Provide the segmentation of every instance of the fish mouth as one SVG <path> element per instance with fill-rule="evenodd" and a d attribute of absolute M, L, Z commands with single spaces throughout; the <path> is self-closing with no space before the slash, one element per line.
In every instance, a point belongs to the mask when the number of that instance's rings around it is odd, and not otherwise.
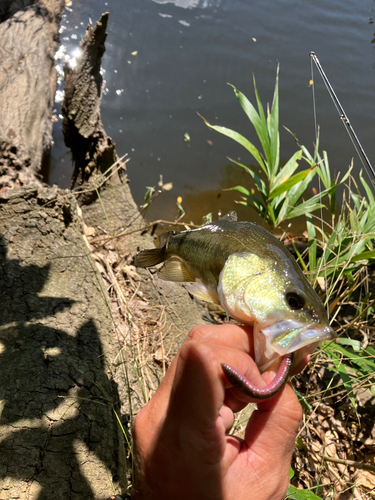
<path fill-rule="evenodd" d="M 336 334 L 332 327 L 326 324 L 312 322 L 307 324 L 291 319 L 287 319 L 264 328 L 259 328 L 259 332 L 263 334 L 266 346 L 265 359 L 263 358 L 261 363 L 260 370 L 264 371 L 271 365 L 276 358 L 299 350 L 299 352 L 295 359 L 294 365 L 296 366 L 297 360 L 300 361 L 309 354 L 322 342 L 336 338 Z"/>

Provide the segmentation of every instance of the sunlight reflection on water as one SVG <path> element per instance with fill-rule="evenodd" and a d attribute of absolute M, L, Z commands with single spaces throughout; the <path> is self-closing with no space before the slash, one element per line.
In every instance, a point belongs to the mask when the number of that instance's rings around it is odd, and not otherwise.
<path fill-rule="evenodd" d="M 164 4 L 171 3 L 178 7 L 187 8 L 193 8 L 198 6 L 202 8 L 206 8 L 208 5 L 208 0 L 151 0 L 154 2 L 160 4 Z"/>
<path fill-rule="evenodd" d="M 288 127 L 310 150 L 315 139 L 314 131 L 309 52 L 314 50 L 322 63 L 370 159 L 375 157 L 374 127 L 375 81 L 373 44 L 372 4 L 359 3 L 355 0 L 322 0 L 301 3 L 296 0 L 250 2 L 246 0 L 143 0 L 141 9 L 137 0 L 107 0 L 78 0 L 64 13 L 60 34 L 63 45 L 59 51 L 61 60 L 57 67 L 60 83 L 58 100 L 62 99 L 63 62 L 71 62 L 90 17 L 94 25 L 104 9 L 110 11 L 106 49 L 102 62 L 103 88 L 102 117 L 107 133 L 114 139 L 119 156 L 129 152 L 128 174 L 133 195 L 138 203 L 142 203 L 146 185 L 156 185 L 161 174 L 175 185 L 173 191 L 149 210 L 151 218 L 165 218 L 168 212 L 175 209 L 175 199 L 182 195 L 189 217 L 198 219 L 209 211 L 233 209 L 234 193 L 224 193 L 218 197 L 224 187 L 249 183 L 245 175 L 236 167 L 227 168 L 229 156 L 250 166 L 255 161 L 241 146 L 208 129 L 195 112 L 199 113 L 212 123 L 237 130 L 257 145 L 254 132 L 226 82 L 232 83 L 254 103 L 252 76 L 256 76 L 258 88 L 264 105 L 272 99 L 276 68 L 280 62 L 280 125 Z M 316 81 L 318 121 L 321 126 L 321 148 L 328 151 L 332 173 L 345 170 L 355 154 L 321 81 Z M 70 155 L 63 144 L 61 122 L 55 124 L 50 179 L 63 187 L 69 185 Z M 284 162 L 295 152 L 295 141 L 281 128 L 281 157 Z M 60 116 L 60 106 L 57 101 L 55 115 Z M 355 157 L 354 166 L 359 168 L 359 161 Z"/>

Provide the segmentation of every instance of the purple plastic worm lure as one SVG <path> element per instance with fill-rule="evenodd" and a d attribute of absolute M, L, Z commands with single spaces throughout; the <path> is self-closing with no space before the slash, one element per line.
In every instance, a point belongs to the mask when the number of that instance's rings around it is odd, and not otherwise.
<path fill-rule="evenodd" d="M 278 393 L 283 387 L 288 379 L 293 360 L 294 353 L 291 353 L 282 357 L 280 365 L 277 373 L 273 380 L 269 384 L 262 388 L 256 387 L 250 383 L 247 379 L 228 364 L 222 364 L 223 371 L 230 383 L 244 394 L 254 399 L 267 399 Z"/>

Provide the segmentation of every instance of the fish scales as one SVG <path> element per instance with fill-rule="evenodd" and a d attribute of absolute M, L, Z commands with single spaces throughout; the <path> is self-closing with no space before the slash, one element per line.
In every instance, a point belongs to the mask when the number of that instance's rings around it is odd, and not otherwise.
<path fill-rule="evenodd" d="M 333 338 L 334 332 L 330 326 L 324 306 L 316 293 L 308 282 L 298 264 L 284 245 L 274 236 L 262 227 L 254 223 L 245 221 L 237 222 L 237 216 L 233 211 L 221 219 L 205 225 L 200 228 L 181 232 L 172 232 L 161 235 L 159 248 L 140 252 L 135 259 L 135 266 L 146 267 L 164 262 L 164 266 L 158 272 L 162 279 L 192 283 L 188 289 L 194 295 L 203 300 L 219 303 L 230 316 L 242 323 L 254 325 L 255 360 L 261 371 L 266 370 L 277 359 L 298 350 L 294 363 L 298 363 L 322 341 Z"/>
<path fill-rule="evenodd" d="M 196 276 L 200 276 L 202 268 L 210 276 L 210 280 L 217 285 L 219 280 L 219 276 L 229 256 L 234 253 L 249 252 L 264 258 L 279 260 L 280 256 L 273 250 L 264 247 L 268 244 L 273 245 L 282 251 L 286 259 L 290 260 L 297 273 L 302 272 L 284 245 L 275 237 L 264 228 L 254 223 L 248 222 L 234 222 L 223 219 L 214 223 L 210 223 L 200 228 L 181 232 L 171 232 L 166 249 L 166 259 L 175 256 L 179 257 L 194 270 Z"/>

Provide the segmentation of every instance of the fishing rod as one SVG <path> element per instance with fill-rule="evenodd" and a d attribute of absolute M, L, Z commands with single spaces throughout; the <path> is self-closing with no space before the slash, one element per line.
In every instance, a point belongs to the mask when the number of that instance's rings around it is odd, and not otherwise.
<path fill-rule="evenodd" d="M 319 60 L 313 50 L 309 55 L 314 62 L 321 76 L 333 102 L 338 112 L 344 126 L 350 138 L 364 168 L 368 173 L 367 166 L 371 172 L 375 180 L 375 171 L 362 146 L 351 124 L 349 119 L 344 110 L 336 94 L 325 73 Z"/>

